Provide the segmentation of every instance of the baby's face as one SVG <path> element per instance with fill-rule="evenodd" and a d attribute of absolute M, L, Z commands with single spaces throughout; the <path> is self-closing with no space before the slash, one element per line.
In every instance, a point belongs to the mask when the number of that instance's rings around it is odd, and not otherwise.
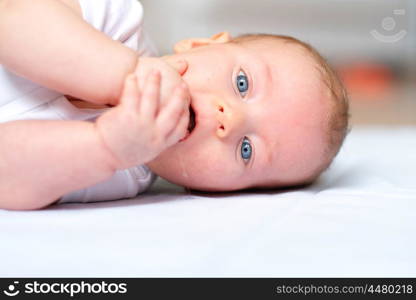
<path fill-rule="evenodd" d="M 174 183 L 194 189 L 212 191 L 228 191 L 254 187 L 269 187 L 284 186 L 304 183 L 324 161 L 323 149 L 325 144 L 325 117 L 328 111 L 325 87 L 311 58 L 296 45 L 277 41 L 251 41 L 243 45 L 231 43 L 209 45 L 167 57 L 167 59 L 185 58 L 188 63 L 188 68 L 183 78 L 190 88 L 191 103 L 196 115 L 196 126 L 187 139 L 167 149 L 147 165 L 158 175 Z"/>

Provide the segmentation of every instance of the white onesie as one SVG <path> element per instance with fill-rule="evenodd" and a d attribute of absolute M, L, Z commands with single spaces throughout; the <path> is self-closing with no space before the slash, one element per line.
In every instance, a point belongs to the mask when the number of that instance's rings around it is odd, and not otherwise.
<path fill-rule="evenodd" d="M 16 75 L 0 64 L 0 122 L 5 122 L 15 120 L 40 119 L 49 120 L 76 120 L 95 121 L 93 120 L 107 109 L 80 109 L 71 104 L 63 94 L 43 87 L 31 81 Z M 138 52 L 138 56 L 154 56 L 158 53 L 142 28 L 143 18 L 143 8 L 137 0 L 79 0 L 82 10 L 84 20 L 97 29 L 113 39 L 121 42 L 128 47 Z M 86 202 L 112 200 L 133 197 L 147 189 L 154 181 L 156 176 L 144 164 L 125 170 L 118 170 L 110 179 L 87 188 L 63 196 L 58 202 Z"/>

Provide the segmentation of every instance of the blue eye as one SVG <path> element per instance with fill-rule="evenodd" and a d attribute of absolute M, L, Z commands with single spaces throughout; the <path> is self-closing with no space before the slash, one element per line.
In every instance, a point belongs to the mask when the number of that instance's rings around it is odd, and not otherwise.
<path fill-rule="evenodd" d="M 250 141 L 245 136 L 241 145 L 241 155 L 244 161 L 247 162 L 250 160 L 252 153 L 252 147 Z"/>
<path fill-rule="evenodd" d="M 240 70 L 236 78 L 236 82 L 237 88 L 240 94 L 244 97 L 247 93 L 249 86 L 248 79 L 245 73 L 241 70 Z"/>

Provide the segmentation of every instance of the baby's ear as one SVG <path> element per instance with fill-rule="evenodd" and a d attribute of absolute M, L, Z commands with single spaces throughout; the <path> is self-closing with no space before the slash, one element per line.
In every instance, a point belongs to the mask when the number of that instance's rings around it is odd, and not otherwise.
<path fill-rule="evenodd" d="M 208 45 L 218 43 L 226 43 L 230 41 L 231 37 L 229 33 L 227 32 L 222 32 L 214 35 L 209 38 L 194 38 L 182 40 L 178 42 L 174 45 L 174 52 L 177 53 L 185 52 L 194 48 Z"/>

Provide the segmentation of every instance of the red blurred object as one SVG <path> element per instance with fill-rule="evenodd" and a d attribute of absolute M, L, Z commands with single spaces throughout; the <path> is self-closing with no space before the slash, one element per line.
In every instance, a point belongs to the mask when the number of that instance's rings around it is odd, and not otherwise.
<path fill-rule="evenodd" d="M 350 95 L 354 96 L 360 99 L 364 99 L 375 100 L 383 98 L 392 88 L 394 77 L 393 73 L 389 67 L 382 64 L 366 62 L 360 62 L 338 67 L 338 72 Z"/>

